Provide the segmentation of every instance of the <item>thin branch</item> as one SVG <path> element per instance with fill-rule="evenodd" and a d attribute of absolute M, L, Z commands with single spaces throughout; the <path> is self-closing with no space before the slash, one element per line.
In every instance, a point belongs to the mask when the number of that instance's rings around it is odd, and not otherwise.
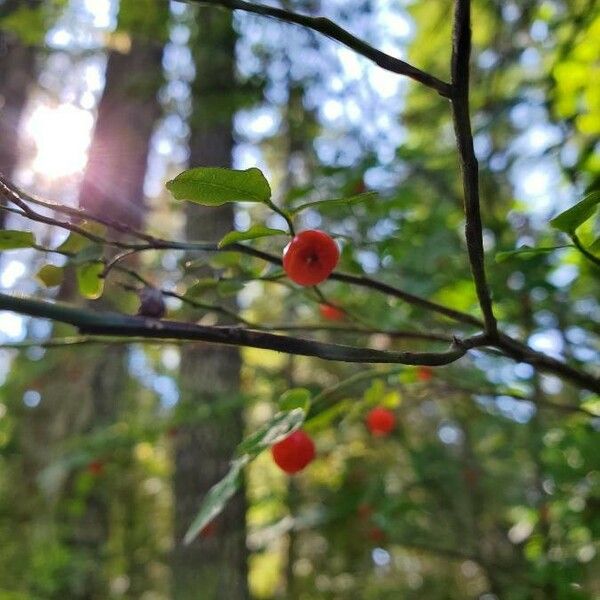
<path fill-rule="evenodd" d="M 487 343 L 485 337 L 477 336 L 461 341 L 456 339 L 446 352 L 390 352 L 337 344 L 323 343 L 312 340 L 279 335 L 232 326 L 207 326 L 182 322 L 151 319 L 108 312 L 95 312 L 65 304 L 8 295 L 0 293 L 0 310 L 7 310 L 30 316 L 45 318 L 73 325 L 83 334 L 118 336 L 197 341 L 258 348 L 337 361 L 367 363 L 385 363 L 438 366 L 454 362 L 466 354 L 467 350 Z"/>
<path fill-rule="evenodd" d="M 229 244 L 220 248 L 215 243 L 198 241 L 186 242 L 179 242 L 151 236 L 117 224 L 112 221 L 80 209 L 76 209 L 36 198 L 27 194 L 0 175 L 0 189 L 8 199 L 14 202 L 26 212 L 26 216 L 32 220 L 52 225 L 78 233 L 96 243 L 104 243 L 132 252 L 154 251 L 170 249 L 179 250 L 192 250 L 208 252 L 234 251 L 258 258 L 275 265 L 281 266 L 283 261 L 280 257 L 240 243 Z M 383 282 L 367 277 L 335 272 L 331 274 L 330 279 L 345 282 L 365 288 L 375 290 L 400 299 L 412 305 L 441 314 L 455 321 L 481 328 L 484 324 L 478 319 L 467 314 L 430 301 Z M 127 243 L 120 240 L 107 240 L 71 223 L 47 217 L 27 207 L 26 201 L 84 220 L 92 220 L 120 232 L 145 240 L 144 244 Z"/>
<path fill-rule="evenodd" d="M 535 395 L 520 394 L 510 390 L 495 389 L 476 389 L 458 385 L 453 382 L 445 382 L 440 388 L 447 392 L 458 392 L 467 394 L 494 397 L 505 396 L 520 401 L 529 402 L 533 404 L 538 408 L 545 408 L 557 411 L 571 413 L 579 413 L 594 418 L 600 416 L 582 406 L 578 406 L 558 403 L 543 399 Z"/>
<path fill-rule="evenodd" d="M 574 231 L 570 236 L 574 244 L 581 254 L 593 264 L 597 267 L 600 267 L 600 258 L 595 256 L 584 247 L 579 238 Z"/>
<path fill-rule="evenodd" d="M 409 339 L 444 342 L 452 342 L 452 336 L 439 333 L 428 333 L 406 330 L 397 330 L 375 329 L 365 327 L 338 325 L 317 324 L 291 325 L 284 324 L 258 325 L 253 325 L 253 327 L 263 330 L 276 331 L 302 331 L 311 332 L 326 331 L 339 333 L 368 335 L 381 334 L 394 339 Z"/>
<path fill-rule="evenodd" d="M 216 252 L 224 250 L 238 252 L 264 260 L 272 264 L 282 265 L 281 257 L 238 243 L 219 248 L 214 243 L 204 242 L 178 242 L 154 237 L 125 227 L 116 226 L 111 221 L 79 209 L 71 208 L 34 198 L 26 194 L 0 175 L 0 193 L 18 205 L 28 218 L 78 232 L 77 227 L 72 224 L 49 218 L 30 209 L 24 202 L 29 202 L 52 209 L 57 212 L 91 220 L 144 240 L 144 244 L 135 244 L 125 243 L 119 240 L 108 240 L 82 229 L 81 235 L 97 243 L 105 243 L 118 248 L 139 251 L 172 249 Z M 570 366 L 560 361 L 533 350 L 526 345 L 503 334 L 487 336 L 488 343 L 486 351 L 499 352 L 516 360 L 526 362 L 539 369 L 562 377 L 580 387 L 600 393 L 600 379 Z M 430 301 L 385 283 L 367 277 L 334 272 L 329 278 L 381 292 L 423 309 L 441 314 L 458 322 L 481 328 L 484 322 L 470 315 Z M 131 272 L 142 283 L 146 282 L 139 274 Z M 486 345 L 481 341 L 472 347 L 480 347 Z M 179 339 L 187 339 L 181 332 Z M 139 335 L 146 335 L 146 330 Z M 486 336 L 478 339 L 483 340 Z"/>
<path fill-rule="evenodd" d="M 296 13 L 280 8 L 256 4 L 240 0 L 182 0 L 187 2 L 214 6 L 218 6 L 232 10 L 240 10 L 277 19 L 285 22 L 297 24 L 318 32 L 344 45 L 372 61 L 385 70 L 404 75 L 437 91 L 442 97 L 449 98 L 452 92 L 451 85 L 426 72 L 419 69 L 402 60 L 378 50 L 325 17 L 315 17 Z"/>
<path fill-rule="evenodd" d="M 596 393 L 600 393 L 600 378 L 594 376 L 586 372 L 575 368 L 559 360 L 540 352 L 535 351 L 525 344 L 512 338 L 506 334 L 500 333 L 497 340 L 492 344 L 507 356 L 519 362 L 524 362 L 529 364 L 535 368 L 545 372 L 560 376 L 581 388 L 587 389 Z"/>
<path fill-rule="evenodd" d="M 497 323 L 493 311 L 491 298 L 486 279 L 484 263 L 484 252 L 480 209 L 478 163 L 474 151 L 469 108 L 469 78 L 471 43 L 470 10 L 470 0 L 456 0 L 454 22 L 452 61 L 452 83 L 454 91 L 451 101 L 454 126 L 458 149 L 463 183 L 466 224 L 465 229 L 469 261 L 477 295 L 484 319 L 486 331 L 493 336 L 497 336 Z"/>
<path fill-rule="evenodd" d="M 42 348 L 49 349 L 60 348 L 84 345 L 90 345 L 141 344 L 183 344 L 184 340 L 152 339 L 144 337 L 134 337 L 102 336 L 82 335 L 80 336 L 71 336 L 60 338 L 51 338 L 44 340 L 28 340 L 17 342 L 3 342 L 0 346 L 3 349 L 15 349 Z"/>

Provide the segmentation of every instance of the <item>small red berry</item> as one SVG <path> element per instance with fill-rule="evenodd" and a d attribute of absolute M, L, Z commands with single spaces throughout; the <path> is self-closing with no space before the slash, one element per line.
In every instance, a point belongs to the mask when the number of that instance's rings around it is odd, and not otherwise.
<path fill-rule="evenodd" d="M 390 411 L 381 407 L 376 407 L 369 412 L 366 419 L 367 425 L 372 434 L 376 436 L 387 436 L 394 427 L 396 419 L 394 414 Z"/>
<path fill-rule="evenodd" d="M 366 503 L 360 503 L 357 508 L 357 513 L 361 521 L 366 521 L 370 519 L 373 513 L 373 510 L 370 504 Z"/>
<path fill-rule="evenodd" d="M 100 460 L 95 460 L 91 462 L 90 462 L 87 467 L 88 472 L 95 476 L 98 476 L 102 474 L 104 470 L 104 463 Z"/>
<path fill-rule="evenodd" d="M 426 382 L 432 379 L 433 375 L 433 369 L 430 367 L 424 366 L 422 366 L 417 368 L 417 378 L 419 381 Z"/>
<path fill-rule="evenodd" d="M 305 230 L 296 235 L 284 250 L 283 261 L 283 268 L 291 280 L 302 286 L 311 286 L 316 285 L 327 279 L 337 264 L 339 257 L 339 250 L 334 240 L 327 234 L 318 230 Z"/>
<path fill-rule="evenodd" d="M 215 535 L 217 531 L 217 525 L 214 521 L 210 521 L 200 532 L 200 537 L 207 539 L 215 536 Z"/>
<path fill-rule="evenodd" d="M 365 183 L 363 179 L 360 179 L 355 185 L 353 191 L 356 194 L 362 194 L 366 192 L 367 188 Z"/>
<path fill-rule="evenodd" d="M 319 310 L 321 315 L 325 320 L 334 321 L 339 321 L 344 319 L 345 315 L 344 311 L 341 309 L 329 304 L 319 304 Z"/>
<path fill-rule="evenodd" d="M 311 438 L 302 430 L 297 430 L 281 441 L 272 446 L 271 450 L 274 461 L 283 471 L 289 474 L 293 474 L 302 470 L 315 458 L 315 445 Z"/>
<path fill-rule="evenodd" d="M 368 532 L 368 536 L 371 541 L 375 543 L 381 543 L 385 542 L 386 538 L 386 533 L 380 528 L 375 526 L 370 528 Z"/>

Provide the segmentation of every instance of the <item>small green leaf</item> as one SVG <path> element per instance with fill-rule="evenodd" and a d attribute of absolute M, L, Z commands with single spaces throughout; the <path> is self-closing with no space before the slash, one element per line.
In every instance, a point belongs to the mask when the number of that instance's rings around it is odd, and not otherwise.
<path fill-rule="evenodd" d="M 596 396 L 591 398 L 584 401 L 581 405 L 582 408 L 592 413 L 596 416 L 600 417 L 600 396 Z"/>
<path fill-rule="evenodd" d="M 233 252 L 223 251 L 215 254 L 208 259 L 208 264 L 211 268 L 216 269 L 237 268 L 240 264 L 240 256 L 238 252 Z"/>
<path fill-rule="evenodd" d="M 555 228 L 569 234 L 573 233 L 579 226 L 592 217 L 600 201 L 600 190 L 587 195 L 578 203 L 572 207 L 561 213 L 549 222 Z"/>
<path fill-rule="evenodd" d="M 61 284 L 63 280 L 63 268 L 50 264 L 46 264 L 40 268 L 35 277 L 39 281 L 46 287 L 53 287 L 57 286 Z"/>
<path fill-rule="evenodd" d="M 215 289 L 219 283 L 219 279 L 207 278 L 203 278 L 198 280 L 193 284 L 185 291 L 184 296 L 191 299 L 197 298 L 203 295 L 207 291 L 211 289 Z"/>
<path fill-rule="evenodd" d="M 367 192 L 346 198 L 341 198 L 317 201 L 309 202 L 301 205 L 291 210 L 292 214 L 296 214 L 308 208 L 326 208 L 330 206 L 344 205 L 357 204 L 355 203 L 365 202 L 373 199 L 378 195 L 374 192 Z"/>
<path fill-rule="evenodd" d="M 0 230 L 0 250 L 8 250 L 32 247 L 35 243 L 35 239 L 32 232 L 15 230 Z"/>
<path fill-rule="evenodd" d="M 225 235 L 218 244 L 219 248 L 237 242 L 278 235 L 287 235 L 287 232 L 283 230 L 270 228 L 259 224 L 251 226 L 248 230 L 243 232 L 233 231 Z"/>
<path fill-rule="evenodd" d="M 288 390 L 281 395 L 279 399 L 279 406 L 282 411 L 289 411 L 300 407 L 304 412 L 308 412 L 310 405 L 311 394 L 309 390 L 305 388 L 293 388 Z"/>
<path fill-rule="evenodd" d="M 227 297 L 232 296 L 244 289 L 244 283 L 240 281 L 231 279 L 219 281 L 217 287 L 217 293 L 222 297 Z"/>
<path fill-rule="evenodd" d="M 355 403 L 347 399 L 345 399 L 327 408 L 316 414 L 307 421 L 305 426 L 305 430 L 312 433 L 326 429 L 331 426 L 332 422 L 339 417 L 346 414 L 351 410 Z"/>
<path fill-rule="evenodd" d="M 104 286 L 104 279 L 100 277 L 104 270 L 104 264 L 100 262 L 90 262 L 77 266 L 76 273 L 79 291 L 81 295 L 89 299 L 98 299 L 102 294 Z"/>
<path fill-rule="evenodd" d="M 589 250 L 596 253 L 596 252 L 600 252 L 600 238 L 597 238 L 594 242 L 593 241 L 589 247 Z"/>
<path fill-rule="evenodd" d="M 79 252 L 90 243 L 86 238 L 76 233 L 72 232 L 68 236 L 56 249 L 62 252 L 72 253 L 75 254 Z"/>
<path fill-rule="evenodd" d="M 75 255 L 69 259 L 69 262 L 74 265 L 81 265 L 89 262 L 96 261 L 102 257 L 103 253 L 103 249 L 101 245 L 97 244 L 91 244 L 84 247 L 79 251 Z"/>
<path fill-rule="evenodd" d="M 286 437 L 302 425 L 306 416 L 305 411 L 300 408 L 296 408 L 290 411 L 277 413 L 268 423 L 242 441 L 238 446 L 236 450 L 236 456 L 242 456 L 247 455 L 253 458 L 269 447 Z"/>
<path fill-rule="evenodd" d="M 262 172 L 256 168 L 251 168 L 247 170 L 235 170 L 222 168 L 204 167 L 198 167 L 183 172 L 174 179 L 167 182 L 166 187 L 176 199 L 189 201 L 208 206 L 218 206 L 230 202 L 260 202 L 265 203 L 271 198 L 271 189 Z"/>
<path fill-rule="evenodd" d="M 564 245 L 553 247 L 533 247 L 526 245 L 524 245 L 515 250 L 500 252 L 495 255 L 495 259 L 498 264 L 511 258 L 528 259 L 540 254 L 552 252 L 558 249 L 569 247 Z"/>
<path fill-rule="evenodd" d="M 200 509 L 185 535 L 184 540 L 184 544 L 190 544 L 202 530 L 209 523 L 222 511 L 229 500 L 233 497 L 240 486 L 242 470 L 249 460 L 247 456 L 242 458 L 232 462 L 229 470 L 225 477 L 211 487 L 204 499 Z"/>

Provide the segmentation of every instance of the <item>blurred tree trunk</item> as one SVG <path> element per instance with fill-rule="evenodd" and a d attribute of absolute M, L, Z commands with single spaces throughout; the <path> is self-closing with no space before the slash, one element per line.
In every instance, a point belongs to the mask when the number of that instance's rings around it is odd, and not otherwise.
<path fill-rule="evenodd" d="M 162 63 L 163 43 L 147 39 L 138 39 L 133 35 L 130 49 L 126 54 L 111 50 L 107 63 L 105 89 L 98 108 L 98 113 L 87 165 L 80 191 L 80 206 L 98 214 L 108 215 L 118 222 L 136 229 L 142 228 L 145 214 L 144 197 L 144 184 L 147 162 L 153 130 L 161 111 L 157 97 L 162 80 Z M 84 368 L 90 375 L 90 412 L 86 429 L 98 429 L 114 423 L 125 407 L 128 376 L 126 365 L 128 346 L 118 345 L 108 351 L 95 349 Z M 90 496 L 83 519 L 77 524 L 75 544 L 91 550 L 98 562 L 104 557 L 109 536 L 110 497 L 105 490 L 99 490 L 98 494 Z M 102 571 L 90 569 L 92 580 L 82 596 L 86 598 L 104 598 L 108 594 L 107 579 Z M 121 11 L 126 10 L 126 3 L 122 3 Z"/>
<path fill-rule="evenodd" d="M 6 30 L 0 30 L 0 172 L 11 178 L 18 161 L 18 133 L 24 108 L 27 100 L 29 88 L 35 77 L 35 48 L 24 44 L 17 36 Z M 8 0 L 0 4 L 0 18 L 6 17 L 20 6 L 24 5 L 34 8 L 40 5 L 40 0 Z M 0 209 L 0 228 L 4 227 L 6 212 Z"/>
<path fill-rule="evenodd" d="M 180 429 L 175 441 L 175 472 L 174 476 L 176 545 L 172 556 L 174 600 L 188 600 L 201 598 L 208 600 L 241 600 L 248 598 L 245 534 L 245 497 L 240 492 L 227 509 L 208 530 L 189 546 L 184 546 L 181 541 L 207 491 L 227 472 L 229 461 L 243 433 L 242 415 L 238 409 L 200 424 L 191 423 Z M 235 38 L 231 24 L 231 16 L 222 11 L 205 11 L 198 13 L 192 51 L 196 67 L 196 78 L 193 88 L 194 106 L 192 114 L 190 149 L 191 166 L 230 166 L 233 142 L 232 131 L 234 76 L 234 50 Z M 181 372 L 181 407 L 207 403 L 212 405 L 238 392 L 240 383 L 240 352 L 235 348 L 198 344 L 187 347 L 182 357 Z M 191 204 L 187 213 L 186 235 L 189 239 L 218 240 L 233 227 L 233 205 L 205 209 Z M 205 269 L 202 276 L 211 274 Z"/>
<path fill-rule="evenodd" d="M 152 135 L 160 110 L 157 94 L 162 83 L 162 58 L 165 35 L 154 37 L 149 23 L 144 24 L 150 30 L 128 31 L 132 43 L 126 51 L 110 50 L 105 75 L 105 87 L 99 106 L 87 164 L 80 190 L 80 206 L 134 228 L 141 228 L 144 218 L 144 182 Z M 58 350 L 51 355 L 54 373 L 50 372 L 41 391 L 43 400 L 30 419 L 28 434 L 23 436 L 28 470 L 33 478 L 58 455 L 60 443 L 71 436 L 102 429 L 112 424 L 131 401 L 127 399 L 128 372 L 126 363 L 128 350 L 123 344 L 108 349 L 100 347 L 84 348 L 76 352 Z M 81 560 L 76 584 L 69 591 L 69 598 L 102 599 L 110 597 L 109 579 L 105 571 L 109 536 L 110 504 L 116 493 L 117 483 L 104 476 L 82 499 L 76 483 L 77 473 L 73 473 L 72 481 L 66 483 L 66 495 L 75 502 L 85 501 L 83 510 L 58 516 L 67 523 L 64 534 L 71 549 Z M 168 5 L 153 8 L 147 19 L 158 23 L 166 35 L 168 19 Z M 66 277 L 59 296 L 72 302 L 77 302 L 74 277 Z M 119 29 L 127 20 L 129 10 L 136 9 L 136 0 L 122 0 L 119 15 Z M 117 310 L 119 294 L 111 293 L 112 306 L 103 298 L 94 304 Z M 110 461 L 111 448 L 104 455 L 92 458 L 103 471 L 105 461 Z"/>

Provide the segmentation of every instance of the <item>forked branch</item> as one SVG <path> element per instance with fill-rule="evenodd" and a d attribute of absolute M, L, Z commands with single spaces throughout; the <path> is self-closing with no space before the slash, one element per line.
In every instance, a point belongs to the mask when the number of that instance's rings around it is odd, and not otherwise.
<path fill-rule="evenodd" d="M 320 33 L 339 42 L 372 61 L 385 70 L 406 76 L 435 90 L 443 97 L 450 98 L 452 91 L 451 85 L 420 69 L 402 60 L 387 54 L 375 48 L 346 30 L 327 18 L 304 15 L 280 8 L 257 4 L 241 0 L 182 0 L 193 3 L 218 6 L 232 10 L 240 10 L 277 19 L 286 22 L 300 25 Z"/>

